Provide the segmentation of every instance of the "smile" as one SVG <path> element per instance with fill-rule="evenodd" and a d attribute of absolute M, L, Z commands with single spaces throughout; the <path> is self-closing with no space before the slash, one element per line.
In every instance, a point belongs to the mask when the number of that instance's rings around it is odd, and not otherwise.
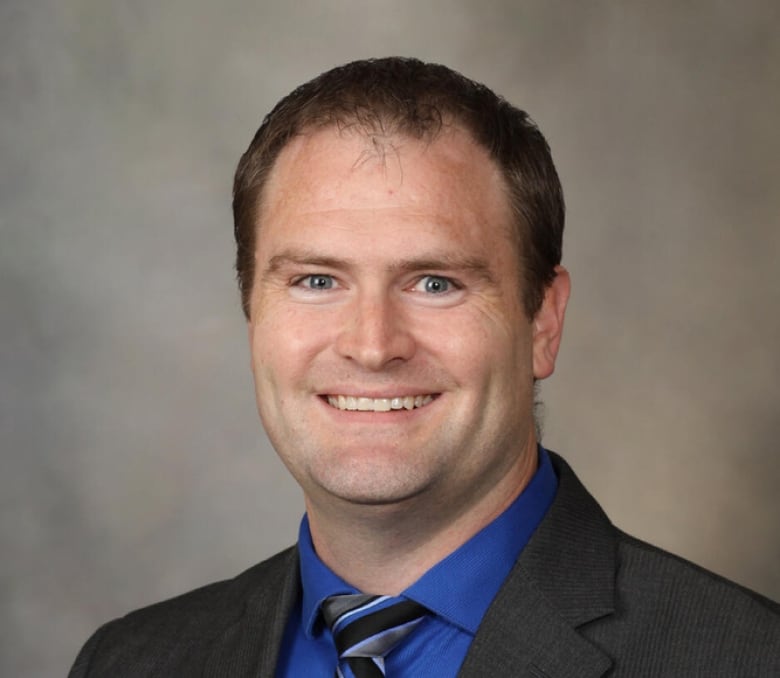
<path fill-rule="evenodd" d="M 327 401 L 331 406 L 340 410 L 385 412 L 404 409 L 409 410 L 422 407 L 430 403 L 434 399 L 434 395 L 401 396 L 389 398 L 373 398 L 338 395 L 327 395 Z"/>

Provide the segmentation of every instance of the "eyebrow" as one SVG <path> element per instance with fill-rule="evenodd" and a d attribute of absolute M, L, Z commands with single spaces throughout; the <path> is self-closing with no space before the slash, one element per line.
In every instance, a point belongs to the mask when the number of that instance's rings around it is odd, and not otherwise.
<path fill-rule="evenodd" d="M 398 260 L 390 263 L 389 270 L 395 273 L 410 273 L 427 270 L 442 270 L 467 271 L 489 282 L 494 282 L 494 277 L 486 260 L 479 257 L 473 256 L 463 256 L 451 253 L 442 252 L 429 255 Z M 308 266 L 347 270 L 356 268 L 356 264 L 351 260 L 327 255 L 304 248 L 289 248 L 271 258 L 262 272 L 263 278 L 272 275 L 284 267 L 290 265 L 304 265 Z"/>

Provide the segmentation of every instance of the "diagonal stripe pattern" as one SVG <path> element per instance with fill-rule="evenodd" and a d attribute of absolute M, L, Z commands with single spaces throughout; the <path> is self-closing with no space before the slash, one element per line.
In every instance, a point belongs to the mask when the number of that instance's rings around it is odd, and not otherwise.
<path fill-rule="evenodd" d="M 331 629 L 340 660 L 340 665 L 336 671 L 336 678 L 381 678 L 385 676 L 384 659 L 424 618 L 427 613 L 426 608 L 408 599 L 362 594 L 333 596 L 322 602 L 323 618 Z"/>

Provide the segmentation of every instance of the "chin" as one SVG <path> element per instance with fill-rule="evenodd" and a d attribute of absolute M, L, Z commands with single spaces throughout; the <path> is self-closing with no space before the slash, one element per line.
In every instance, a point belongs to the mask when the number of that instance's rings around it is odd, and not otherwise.
<path fill-rule="evenodd" d="M 423 492 L 427 484 L 415 477 L 400 477 L 397 468 L 394 472 L 387 469 L 377 468 L 377 464 L 368 469 L 358 470 L 354 468 L 350 470 L 343 470 L 336 476 L 331 473 L 314 481 L 318 495 L 324 493 L 329 497 L 355 505 L 374 506 L 396 505 L 410 500 Z"/>

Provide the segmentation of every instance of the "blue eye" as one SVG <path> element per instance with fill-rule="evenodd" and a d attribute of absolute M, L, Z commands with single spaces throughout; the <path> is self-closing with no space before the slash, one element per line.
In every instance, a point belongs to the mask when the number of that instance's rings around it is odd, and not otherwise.
<path fill-rule="evenodd" d="M 328 290 L 334 288 L 334 280 L 332 276 L 320 274 L 313 274 L 301 279 L 299 284 L 301 284 L 307 288 L 313 290 Z"/>
<path fill-rule="evenodd" d="M 448 278 L 430 275 L 424 277 L 421 281 L 424 291 L 430 294 L 442 294 L 450 291 L 452 284 Z"/>

